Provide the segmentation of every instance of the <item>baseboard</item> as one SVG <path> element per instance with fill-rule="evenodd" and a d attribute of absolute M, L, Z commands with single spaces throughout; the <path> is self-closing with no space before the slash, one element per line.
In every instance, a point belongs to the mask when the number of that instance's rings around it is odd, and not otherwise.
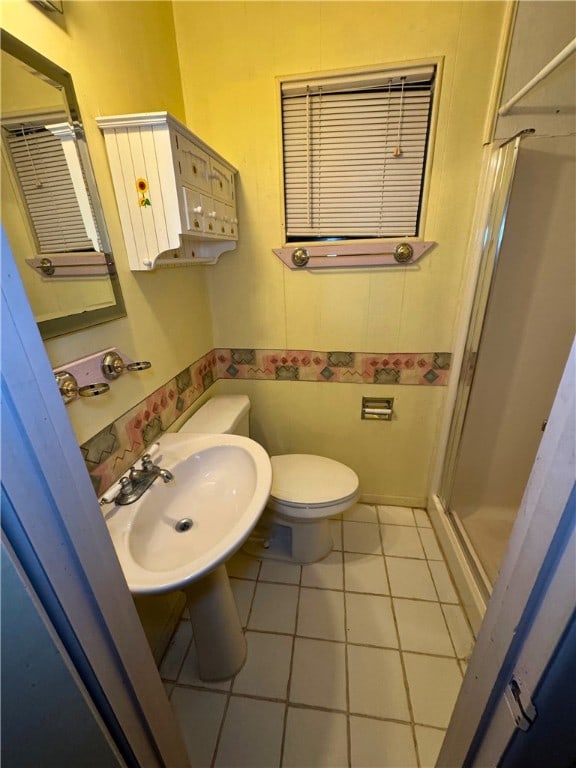
<path fill-rule="evenodd" d="M 407 497 L 399 496 L 368 494 L 362 494 L 360 500 L 361 503 L 376 505 L 398 506 L 407 507 L 426 508 L 426 498 L 413 496 Z"/>
<path fill-rule="evenodd" d="M 438 498 L 435 494 L 430 500 L 427 507 L 430 519 L 438 538 L 463 606 L 471 626 L 475 635 L 477 635 L 485 613 L 487 605 L 483 594 L 477 584 L 472 571 L 456 535 L 444 510 Z"/>

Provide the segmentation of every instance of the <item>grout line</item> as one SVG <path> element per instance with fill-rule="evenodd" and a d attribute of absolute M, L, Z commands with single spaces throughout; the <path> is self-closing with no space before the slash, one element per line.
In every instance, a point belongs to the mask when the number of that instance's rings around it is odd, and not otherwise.
<path fill-rule="evenodd" d="M 346 575 L 344 563 L 344 550 L 340 551 L 341 559 L 344 611 L 344 626 L 345 648 L 345 673 L 346 689 L 345 693 L 346 699 L 346 724 L 347 746 L 347 756 L 348 766 L 352 768 L 352 754 L 351 733 L 350 710 L 350 675 L 348 653 L 348 629 L 346 591 Z M 343 526 L 343 519 L 341 522 L 341 528 L 342 544 L 344 539 Z"/>
<path fill-rule="evenodd" d="M 215 764 L 216 759 L 222 736 L 226 719 L 230 705 L 236 676 L 233 676 L 229 689 L 225 692 L 227 697 L 218 731 L 210 765 L 212 768 Z M 243 628 L 243 634 L 246 635 L 247 628 L 254 604 L 257 586 L 257 582 L 261 567 L 261 561 L 258 561 L 258 566 L 255 580 L 249 580 L 254 582 L 250 604 L 246 619 L 246 627 Z M 247 653 L 249 652 L 248 645 L 247 647 Z"/>
<path fill-rule="evenodd" d="M 348 712 L 342 709 L 332 708 L 319 705 L 314 705 L 289 700 L 242 692 L 234 692 L 219 690 L 211 690 L 198 686 L 182 684 L 174 684 L 174 688 L 193 690 L 200 692 L 204 692 L 215 693 L 228 698 L 233 698 L 264 702 L 284 704 L 288 705 L 290 708 L 313 711 L 319 711 L 332 714 L 348 714 L 351 716 L 369 720 L 375 720 L 381 722 L 391 722 L 406 725 L 410 725 L 410 721 L 396 718 L 384 717 L 378 715 L 352 711 Z M 414 725 L 429 728 L 443 732 L 445 732 L 447 728 L 427 723 L 414 721 Z"/>
<path fill-rule="evenodd" d="M 444 611 L 442 608 L 442 604 L 439 599 L 440 606 L 440 610 L 442 615 L 443 621 L 449 637 L 451 645 L 454 651 L 454 656 L 458 661 L 458 655 L 455 643 Z M 436 587 L 433 576 L 432 571 L 429 565 L 429 559 L 430 558 L 426 557 L 426 561 L 428 565 L 428 569 L 430 573 L 434 587 L 439 598 L 440 598 L 439 592 Z M 419 533 L 419 538 L 424 549 L 422 538 Z"/>
<path fill-rule="evenodd" d="M 413 709 L 395 607 L 395 599 L 440 604 L 445 624 L 454 650 L 454 656 L 414 651 L 406 651 L 411 654 L 429 657 L 455 659 L 462 673 L 462 660 L 457 657 L 455 645 L 442 605 L 458 605 L 462 608 L 461 603 L 446 603 L 440 599 L 440 594 L 433 576 L 428 555 L 424 549 L 425 558 L 406 557 L 394 555 L 385 555 L 383 541 L 385 526 L 397 524 L 353 520 L 347 521 L 341 516 L 338 521 L 342 540 L 342 549 L 332 551 L 340 557 L 342 573 L 342 589 L 322 586 L 303 585 L 304 569 L 300 564 L 298 582 L 264 581 L 262 559 L 254 558 L 258 565 L 255 579 L 236 575 L 231 578 L 252 583 L 253 587 L 244 633 L 248 632 L 292 637 L 289 671 L 285 698 L 268 697 L 257 694 L 242 693 L 234 691 L 235 677 L 231 682 L 229 690 L 211 688 L 206 685 L 186 684 L 179 681 L 184 662 L 188 655 L 193 639 L 189 643 L 179 668 L 176 681 L 166 680 L 172 687 L 170 697 L 177 687 L 219 694 L 226 697 L 211 762 L 214 767 L 232 697 L 284 704 L 284 714 L 278 767 L 283 764 L 286 744 L 288 713 L 290 708 L 346 715 L 347 733 L 347 765 L 352 767 L 351 717 L 410 725 L 418 764 L 422 765 L 416 737 L 416 726 L 430 728 L 443 733 L 447 730 L 439 726 L 416 722 Z M 402 720 L 370 714 L 352 712 L 350 706 L 350 675 L 348 649 L 354 646 L 396 651 L 400 659 L 409 712 L 410 720 Z M 345 659 L 346 703 L 345 710 L 290 701 L 290 694 L 294 671 L 295 643 L 299 638 L 344 645 Z M 387 558 L 426 562 L 437 599 L 431 600 L 407 596 L 397 597 L 390 594 L 374 593 L 363 591 L 358 592 L 347 589 L 346 580 L 346 554 L 382 558 L 389 590 L 390 586 Z M 347 594 L 355 594 L 388 598 L 390 602 L 398 646 L 394 648 L 363 643 L 349 642 L 348 635 Z M 344 607 L 344 641 L 298 634 L 298 625 L 302 592 L 304 588 L 319 591 L 343 593 Z M 294 628 L 293 633 L 247 628 L 253 612 L 258 584 L 270 584 L 298 587 Z M 344 522 L 355 522 L 378 526 L 381 553 L 352 552 L 344 548 Z M 399 526 L 419 530 L 418 539 L 423 547 L 420 526 Z"/>
<path fill-rule="evenodd" d="M 284 756 L 288 714 L 290 698 L 290 692 L 292 681 L 296 636 L 299 616 L 301 589 L 302 589 L 303 568 L 301 564 L 299 567 L 299 576 L 295 618 L 294 629 L 292 637 L 291 653 L 289 667 L 289 672 L 286 689 L 286 695 L 280 753 L 279 766 L 283 763 Z"/>
<path fill-rule="evenodd" d="M 216 758 L 220 744 L 225 722 L 230 704 L 231 698 L 231 690 L 225 692 L 226 698 L 227 696 L 221 719 L 216 739 L 210 764 L 211 768 L 213 768 L 215 764 Z"/>
<path fill-rule="evenodd" d="M 407 649 L 403 649 L 399 646 L 379 645 L 354 641 L 344 640 L 301 634 L 297 634 L 277 631 L 248 628 L 245 631 L 254 634 L 258 634 L 278 636 L 317 641 L 339 645 L 346 645 L 356 647 L 384 650 L 397 651 L 404 650 L 404 652 L 427 657 L 465 660 L 465 658 L 452 655 Z M 376 596 L 393 601 L 398 599 L 403 600 L 407 598 L 392 598 L 387 595 L 378 595 Z M 189 684 L 180 682 L 177 684 L 184 686 L 192 687 L 196 684 Z M 165 683 L 177 682 L 164 677 Z M 347 593 L 350 594 L 358 594 L 356 593 Z"/>
<path fill-rule="evenodd" d="M 400 661 L 410 719 L 410 725 L 414 747 L 416 758 L 419 766 L 421 766 L 417 743 L 415 727 L 415 718 L 411 698 L 407 674 L 405 666 L 404 657 L 401 648 L 401 640 L 393 596 L 390 596 L 390 603 L 396 634 L 398 646 L 398 653 Z M 386 556 L 383 556 L 385 570 L 389 588 L 391 589 Z M 383 539 L 383 532 L 380 528 L 380 535 L 382 542 L 382 549 L 384 552 Z"/>
<path fill-rule="evenodd" d="M 194 638 L 193 633 L 192 626 L 190 623 L 191 629 L 191 638 L 186 647 L 186 650 L 183 655 L 180 663 L 178 669 L 175 680 L 170 682 L 178 682 L 183 667 L 187 657 L 194 642 Z M 180 629 L 180 621 L 178 627 Z"/>

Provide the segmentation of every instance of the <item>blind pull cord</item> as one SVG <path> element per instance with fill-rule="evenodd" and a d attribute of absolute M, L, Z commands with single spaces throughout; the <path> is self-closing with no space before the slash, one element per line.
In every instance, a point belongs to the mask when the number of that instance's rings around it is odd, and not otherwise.
<path fill-rule="evenodd" d="M 398 125 L 397 145 L 394 150 L 393 155 L 396 159 L 402 156 L 401 139 L 403 119 L 404 95 L 404 87 L 406 79 L 405 77 L 401 77 L 401 92 Z"/>
<path fill-rule="evenodd" d="M 378 227 L 378 234 L 381 235 L 383 222 L 384 204 L 384 195 L 386 179 L 386 168 L 388 153 L 388 141 L 391 107 L 391 89 L 392 81 L 391 78 L 388 82 L 388 90 L 387 111 L 384 138 L 384 148 L 382 170 L 381 196 Z"/>
<path fill-rule="evenodd" d="M 317 178 L 317 199 L 316 206 L 313 206 L 313 211 L 315 211 L 317 215 L 316 222 L 316 228 L 321 231 L 322 223 L 322 187 L 321 182 L 322 162 L 322 133 L 323 129 L 322 118 L 322 86 L 319 87 L 318 110 L 318 120 L 319 128 L 317 145 L 318 149 L 317 155 L 318 159 Z"/>
<path fill-rule="evenodd" d="M 308 226 L 312 227 L 311 198 L 311 187 L 312 183 L 311 168 L 311 116 L 310 112 L 311 108 L 310 103 L 310 87 L 307 85 L 306 92 L 306 110 L 307 132 L 307 144 L 306 148 L 307 156 L 307 198 L 308 220 Z"/>
<path fill-rule="evenodd" d="M 31 153 L 27 138 L 26 132 L 24 126 L 22 126 L 21 131 L 27 153 L 33 169 L 35 180 L 35 184 L 36 188 L 41 188 L 45 185 L 39 176 L 32 153 Z"/>

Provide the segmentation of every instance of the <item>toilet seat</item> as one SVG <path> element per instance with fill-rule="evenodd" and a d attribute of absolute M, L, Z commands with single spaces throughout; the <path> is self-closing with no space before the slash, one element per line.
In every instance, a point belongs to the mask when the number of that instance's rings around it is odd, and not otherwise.
<path fill-rule="evenodd" d="M 271 457 L 272 471 L 272 485 L 268 507 L 290 517 L 313 519 L 339 513 L 341 506 L 347 507 L 357 499 L 359 490 L 359 479 L 355 472 L 344 464 L 325 457 L 303 454 L 290 454 Z"/>

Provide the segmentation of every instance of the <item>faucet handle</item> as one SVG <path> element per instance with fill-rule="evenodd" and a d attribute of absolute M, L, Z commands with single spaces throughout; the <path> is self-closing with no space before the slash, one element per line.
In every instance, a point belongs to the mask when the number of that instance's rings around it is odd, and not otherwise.
<path fill-rule="evenodd" d="M 124 495 L 130 494 L 133 490 L 133 484 L 132 479 L 129 475 L 129 477 L 122 477 L 119 482 L 120 484 L 120 493 Z"/>
<path fill-rule="evenodd" d="M 150 454 L 148 453 L 147 453 L 142 456 L 141 460 L 142 464 L 142 469 L 146 471 L 149 471 L 154 465 L 154 463 Z"/>

